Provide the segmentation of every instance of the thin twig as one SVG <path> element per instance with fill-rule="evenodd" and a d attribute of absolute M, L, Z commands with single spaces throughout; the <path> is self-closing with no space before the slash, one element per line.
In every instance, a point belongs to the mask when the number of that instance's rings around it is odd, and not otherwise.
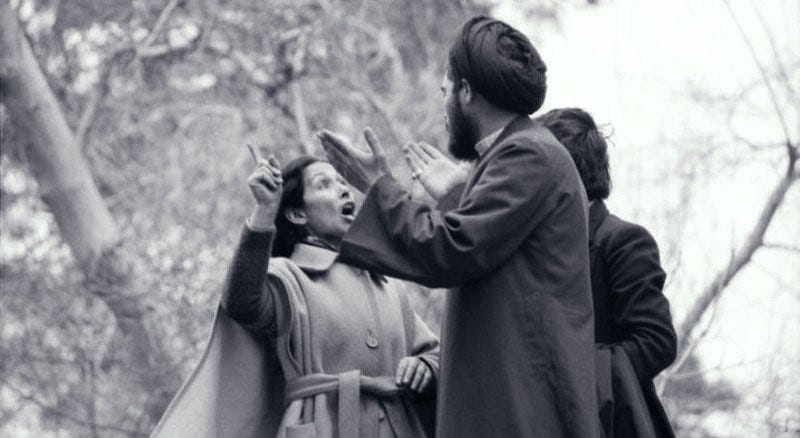
<path fill-rule="evenodd" d="M 800 254 L 800 246 L 796 245 L 785 244 L 777 243 L 764 243 L 763 248 L 776 249 L 796 253 Z"/>
<path fill-rule="evenodd" d="M 142 43 L 142 47 L 148 47 L 152 45 L 158 36 L 170 15 L 179 4 L 180 0 L 170 0 L 168 4 L 164 8 L 161 12 L 156 22 L 151 31 Z"/>
<path fill-rule="evenodd" d="M 781 78 L 785 89 L 791 100 L 794 101 L 795 97 L 795 93 L 785 67 L 780 56 L 774 36 L 762 13 L 760 8 L 751 3 L 752 8 L 765 34 L 777 66 L 779 75 Z"/>
<path fill-rule="evenodd" d="M 774 108 L 775 113 L 788 145 L 791 147 L 791 138 L 789 129 L 775 91 L 772 86 L 766 69 L 759 59 L 756 51 L 751 40 L 748 36 L 735 14 L 728 0 L 722 0 L 747 47 L 753 59 L 761 74 L 764 83 L 770 96 L 770 100 Z"/>

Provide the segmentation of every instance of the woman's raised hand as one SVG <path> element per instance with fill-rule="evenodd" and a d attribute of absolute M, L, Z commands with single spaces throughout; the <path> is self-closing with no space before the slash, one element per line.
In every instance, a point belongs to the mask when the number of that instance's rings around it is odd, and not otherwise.
<path fill-rule="evenodd" d="M 406 162 L 412 173 L 412 178 L 419 180 L 421 184 L 431 197 L 438 201 L 452 189 L 459 184 L 467 180 L 467 170 L 453 162 L 434 147 L 424 142 L 410 143 L 403 148 Z"/>
<path fill-rule="evenodd" d="M 256 202 L 256 206 L 249 220 L 249 224 L 252 228 L 262 230 L 270 228 L 274 222 L 277 215 L 282 193 L 282 187 L 283 181 L 279 163 L 271 154 L 267 160 L 256 155 L 252 148 L 248 145 L 253 158 L 256 162 L 256 169 L 252 172 L 248 178 L 248 185 L 252 195 Z"/>

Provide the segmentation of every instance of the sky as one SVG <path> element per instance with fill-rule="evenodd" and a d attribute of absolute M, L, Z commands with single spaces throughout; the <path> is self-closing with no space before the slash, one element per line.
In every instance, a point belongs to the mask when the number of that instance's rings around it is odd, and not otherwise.
<path fill-rule="evenodd" d="M 524 31 L 533 41 L 548 66 L 548 95 L 543 110 L 574 105 L 588 110 L 611 136 L 610 155 L 613 189 L 608 208 L 622 217 L 642 224 L 653 233 L 661 247 L 664 264 L 672 276 L 667 291 L 676 323 L 681 321 L 694 298 L 729 259 L 732 251 L 744 240 L 786 163 L 780 149 L 756 154 L 743 144 L 731 141 L 731 130 L 750 140 L 767 143 L 780 141 L 782 133 L 763 86 L 748 94 L 729 124 L 724 103 L 760 78 L 759 70 L 723 1 L 687 1 L 601 0 L 596 8 L 577 5 L 562 8 L 558 25 L 534 23 L 524 17 L 514 2 L 502 2 L 494 14 Z M 744 394 L 747 413 L 738 412 L 737 423 L 724 416 L 709 419 L 709 427 L 725 437 L 763 433 L 763 415 L 757 415 L 770 388 L 765 376 L 779 375 L 784 399 L 800 401 L 800 253 L 763 248 L 725 291 L 698 354 L 710 380 L 725 378 Z M 800 77 L 800 1 L 731 1 L 730 5 L 767 69 L 777 65 L 762 25 L 762 19 L 776 42 L 777 55 L 787 67 L 796 91 Z M 800 248 L 800 183 L 794 184 L 765 239 Z M 800 141 L 800 102 L 786 98 L 780 101 L 794 143 Z M 695 169 L 689 185 L 686 169 Z M 708 105 L 722 97 L 724 105 Z"/>

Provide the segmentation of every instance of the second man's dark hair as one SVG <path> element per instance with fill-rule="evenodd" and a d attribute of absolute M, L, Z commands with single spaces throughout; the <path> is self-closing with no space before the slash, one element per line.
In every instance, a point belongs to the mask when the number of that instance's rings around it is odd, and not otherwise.
<path fill-rule="evenodd" d="M 576 166 L 586 190 L 588 200 L 602 200 L 607 198 L 610 193 L 611 183 L 606 140 L 600 132 L 591 116 L 584 110 L 577 108 L 562 108 L 552 110 L 537 118 L 556 138 L 560 142 L 566 147 Z"/>

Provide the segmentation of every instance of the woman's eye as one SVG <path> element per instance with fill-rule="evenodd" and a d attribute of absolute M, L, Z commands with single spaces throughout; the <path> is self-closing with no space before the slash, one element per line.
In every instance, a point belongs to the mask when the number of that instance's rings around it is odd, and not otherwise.
<path fill-rule="evenodd" d="M 325 189 L 329 187 L 330 185 L 330 181 L 326 180 L 325 180 L 318 182 L 318 189 Z"/>

